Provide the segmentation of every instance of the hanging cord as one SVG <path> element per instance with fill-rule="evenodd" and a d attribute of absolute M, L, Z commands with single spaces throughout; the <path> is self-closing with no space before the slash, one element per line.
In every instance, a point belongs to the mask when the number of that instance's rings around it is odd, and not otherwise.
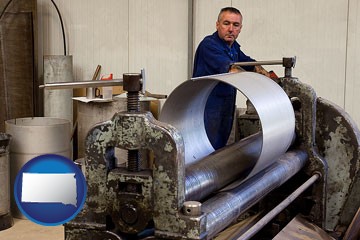
<path fill-rule="evenodd" d="M 57 12 L 60 20 L 62 32 L 63 38 L 64 52 L 64 56 L 68 55 L 65 53 L 67 52 L 66 49 L 66 43 L 65 34 L 64 27 L 61 15 L 59 10 L 57 6 L 53 0 L 51 0 L 51 1 L 56 9 Z"/>
<path fill-rule="evenodd" d="M 1 20 L 6 10 L 10 4 L 13 0 L 9 0 L 5 6 L 2 12 L 1 11 L 0 20 Z"/>

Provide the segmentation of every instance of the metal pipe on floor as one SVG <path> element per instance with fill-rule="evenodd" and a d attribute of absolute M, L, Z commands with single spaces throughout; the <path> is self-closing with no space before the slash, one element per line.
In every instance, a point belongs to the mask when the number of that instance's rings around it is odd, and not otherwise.
<path fill-rule="evenodd" d="M 304 183 L 278 205 L 267 214 L 248 230 L 242 235 L 238 238 L 235 240 L 247 240 L 254 236 L 259 231 L 275 217 L 282 211 L 291 203 L 302 193 L 319 179 L 320 175 L 316 173 L 311 177 Z"/>
<path fill-rule="evenodd" d="M 269 167 L 259 172 L 243 183 L 231 189 L 219 193 L 202 204 L 202 208 L 203 212 L 207 213 L 207 223 L 206 228 L 208 233 L 208 237 L 211 238 L 230 224 L 239 216 L 260 200 L 270 192 L 284 183 L 301 169 L 305 164 L 308 158 L 307 152 L 300 150 L 296 150 L 285 153 L 281 156 Z"/>

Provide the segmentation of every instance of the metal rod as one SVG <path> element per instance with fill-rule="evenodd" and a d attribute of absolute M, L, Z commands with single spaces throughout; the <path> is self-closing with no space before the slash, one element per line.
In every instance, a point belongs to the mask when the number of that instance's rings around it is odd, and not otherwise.
<path fill-rule="evenodd" d="M 49 83 L 42 85 L 38 86 L 41 90 L 43 88 L 48 90 L 59 89 L 66 89 L 83 88 L 94 87 L 113 86 L 122 86 L 123 84 L 123 79 L 114 79 L 112 80 L 105 80 L 107 81 L 100 80 L 96 80 L 72 82 L 63 82 L 53 83 Z"/>
<path fill-rule="evenodd" d="M 236 62 L 231 65 L 240 66 L 249 66 L 266 65 L 283 65 L 283 60 L 270 60 L 268 61 L 263 61 L 247 62 Z"/>
<path fill-rule="evenodd" d="M 254 225 L 251 228 L 238 238 L 235 240 L 246 240 L 251 238 L 275 217 L 282 211 L 291 203 L 302 193 L 309 187 L 317 181 L 320 177 L 321 176 L 317 172 L 304 183 L 298 188 L 289 196 L 267 214 Z"/>
<path fill-rule="evenodd" d="M 206 228 L 209 238 L 214 236 L 219 232 L 225 228 L 235 220 L 243 213 L 269 193 L 276 188 L 280 186 L 297 173 L 305 164 L 308 158 L 307 152 L 299 150 L 295 151 L 287 152 L 279 158 L 269 167 L 263 170 L 239 185 L 225 191 L 220 192 L 202 204 L 202 211 L 207 214 L 207 219 Z"/>
<path fill-rule="evenodd" d="M 145 94 L 146 90 L 146 86 L 147 88 L 146 83 L 147 83 L 146 79 L 146 75 L 145 68 L 142 68 L 141 71 L 142 84 L 142 88 L 141 90 L 142 94 Z"/>
<path fill-rule="evenodd" d="M 185 194 L 186 200 L 199 201 L 203 199 L 212 193 L 222 188 L 228 184 L 240 178 L 245 178 L 255 164 L 260 154 L 263 142 L 261 133 L 257 133 L 241 140 L 233 144 L 218 150 L 197 162 L 186 167 Z"/>

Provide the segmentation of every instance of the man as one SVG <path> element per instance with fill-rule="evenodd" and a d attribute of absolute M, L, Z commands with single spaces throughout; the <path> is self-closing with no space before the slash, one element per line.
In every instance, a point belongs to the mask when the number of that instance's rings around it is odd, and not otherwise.
<path fill-rule="evenodd" d="M 196 50 L 194 62 L 193 77 L 197 77 L 223 73 L 240 71 L 235 67 L 229 67 L 235 62 L 256 61 L 242 52 L 239 45 L 236 40 L 242 28 L 242 16 L 239 10 L 233 7 L 226 7 L 220 10 L 216 24 L 217 31 L 211 35 L 205 37 Z M 209 96 L 205 107 L 204 120 L 206 132 L 213 147 L 217 149 L 225 146 L 231 131 L 235 107 L 236 95 L 236 89 L 231 86 L 224 83 L 218 83 Z M 243 70 L 250 71 L 254 71 L 269 76 L 268 72 L 260 66 L 245 66 Z"/>

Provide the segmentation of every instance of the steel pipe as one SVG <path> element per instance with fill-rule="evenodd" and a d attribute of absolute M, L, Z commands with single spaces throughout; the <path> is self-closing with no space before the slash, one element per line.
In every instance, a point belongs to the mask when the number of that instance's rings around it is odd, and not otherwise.
<path fill-rule="evenodd" d="M 114 86 L 122 86 L 123 84 L 123 79 L 114 79 L 112 80 L 105 80 L 107 81 L 99 80 L 82 81 L 74 82 L 65 82 L 49 83 L 42 85 L 39 86 L 40 89 L 44 88 L 49 90 L 56 89 L 67 89 L 82 88 L 95 87 Z"/>
<path fill-rule="evenodd" d="M 210 194 L 222 188 L 228 184 L 238 179 L 244 179 L 255 164 L 260 155 L 262 144 L 262 137 L 261 133 L 257 133 L 246 138 L 238 142 L 216 151 L 200 161 L 188 166 L 186 169 L 185 190 L 185 196 L 186 200 L 199 201 L 201 200 Z"/>
<path fill-rule="evenodd" d="M 281 65 L 283 64 L 283 60 L 271 60 L 267 61 L 263 61 L 247 62 L 236 62 L 230 65 L 237 66 L 249 66 L 266 65 Z"/>
<path fill-rule="evenodd" d="M 316 173 L 311 177 L 290 195 L 286 198 L 278 205 L 267 214 L 248 230 L 242 235 L 238 238 L 235 240 L 247 240 L 254 236 L 259 231 L 275 217 L 282 211 L 291 203 L 302 193 L 308 188 L 312 185 L 320 178 L 319 174 Z"/>
<path fill-rule="evenodd" d="M 202 209 L 207 215 L 207 220 L 206 227 L 209 239 L 222 230 L 234 221 L 243 213 L 269 193 L 276 188 L 280 186 L 299 171 L 305 164 L 308 158 L 307 152 L 298 150 L 286 153 L 277 159 L 272 165 L 258 173 L 241 184 L 240 185 L 219 193 L 202 204 Z"/>
<path fill-rule="evenodd" d="M 231 65 L 240 66 L 248 66 L 267 65 L 281 65 L 286 68 L 291 68 L 295 67 L 296 59 L 296 57 L 285 57 L 281 60 L 274 60 L 264 61 L 246 62 L 236 62 Z"/>

